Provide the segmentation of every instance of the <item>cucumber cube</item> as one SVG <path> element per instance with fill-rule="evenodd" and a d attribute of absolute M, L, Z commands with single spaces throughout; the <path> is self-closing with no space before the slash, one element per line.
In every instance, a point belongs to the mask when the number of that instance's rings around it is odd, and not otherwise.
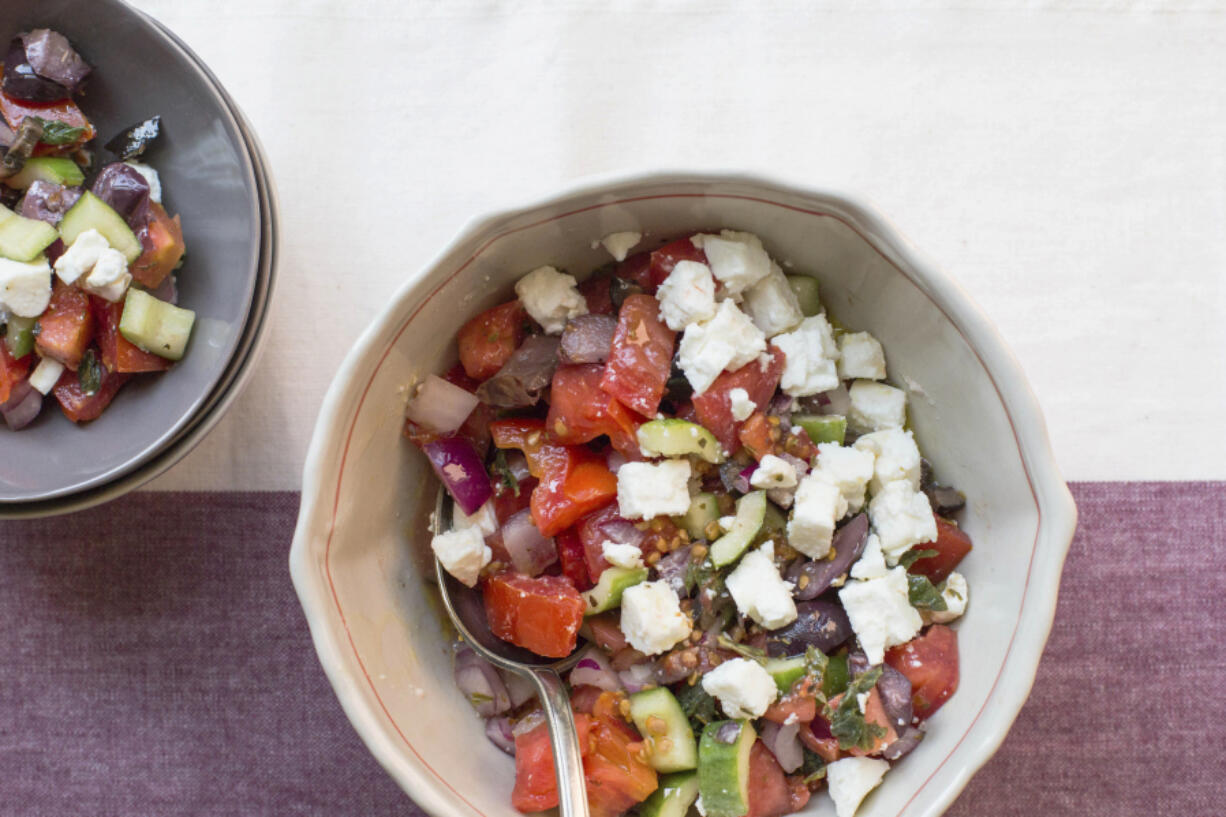
<path fill-rule="evenodd" d="M 141 290 L 130 289 L 127 294 L 119 326 L 119 330 L 123 337 L 143 350 L 170 360 L 178 360 L 182 358 L 194 323 L 195 313 L 160 300 Z"/>
<path fill-rule="evenodd" d="M 841 415 L 793 415 L 792 420 L 793 424 L 803 428 L 814 444 L 833 442 L 842 445 L 845 438 L 847 423 L 846 418 Z"/>
<path fill-rule="evenodd" d="M 22 262 L 30 262 L 36 258 L 59 237 L 55 227 L 43 221 L 25 218 L 4 207 L 0 207 L 0 256 Z"/>
<path fill-rule="evenodd" d="M 808 275 L 796 274 L 791 274 L 786 276 L 789 284 L 796 295 L 802 312 L 805 317 L 811 317 L 821 313 L 822 308 L 819 296 L 819 285 L 816 279 Z"/>
<path fill-rule="evenodd" d="M 84 182 L 84 174 L 80 166 L 72 159 L 55 157 L 33 157 L 26 160 L 21 171 L 4 180 L 5 184 L 13 188 L 26 190 L 36 181 L 45 181 L 69 187 L 80 185 Z"/>
<path fill-rule="evenodd" d="M 59 225 L 60 235 L 66 247 L 70 246 L 80 234 L 92 228 L 97 230 L 111 246 L 123 253 L 128 263 L 132 264 L 144 252 L 141 243 L 122 217 L 117 212 L 95 195 L 87 191 L 64 216 Z"/>

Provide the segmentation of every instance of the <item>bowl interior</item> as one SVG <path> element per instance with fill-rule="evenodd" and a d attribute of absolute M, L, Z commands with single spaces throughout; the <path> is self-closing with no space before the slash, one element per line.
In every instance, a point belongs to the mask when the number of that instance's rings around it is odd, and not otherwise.
<path fill-rule="evenodd" d="M 157 453 L 188 422 L 226 371 L 242 334 L 256 282 L 260 245 L 260 214 L 253 165 L 237 123 L 208 78 L 184 52 L 140 14 L 116 0 L 99 0 L 89 3 L 49 0 L 35 5 L 7 0 L 0 2 L 6 37 L 32 27 L 47 26 L 63 32 L 95 67 L 81 105 L 98 130 L 98 162 L 114 158 L 100 148 L 114 133 L 153 114 L 162 115 L 163 135 L 148 157 L 162 177 L 166 209 L 181 216 L 189 256 L 178 274 L 180 304 L 197 312 L 196 322 L 185 358 L 167 374 L 135 377 L 97 421 L 78 427 L 66 420 L 51 397 L 35 423 L 18 433 L 0 430 L 0 502 L 25 502 L 63 496 L 105 483 L 139 466 Z"/>
<path fill-rule="evenodd" d="M 968 615 L 959 623 L 962 687 L 932 720 L 926 740 L 865 803 L 860 815 L 937 814 L 997 745 L 1028 691 L 1056 596 L 1055 578 L 1031 581 L 1035 560 L 1060 565 L 1068 539 L 1040 536 L 1040 503 L 1017 430 L 997 383 L 947 306 L 951 294 L 913 270 L 887 227 L 869 213 L 839 199 L 735 180 L 697 182 L 664 178 L 583 193 L 472 228 L 403 293 L 350 357 L 324 407 L 310 460 L 292 565 L 321 659 L 348 713 L 376 755 L 422 806 L 436 814 L 512 815 L 513 764 L 484 738 L 481 723 L 452 682 L 448 635 L 428 577 L 428 517 L 435 484 L 426 461 L 400 437 L 406 383 L 454 362 L 454 333 L 465 318 L 511 297 L 515 278 L 540 264 L 552 264 L 582 275 L 609 259 L 591 241 L 615 230 L 640 230 L 647 248 L 692 231 L 724 226 L 755 232 L 786 268 L 818 277 L 826 307 L 846 327 L 871 330 L 884 344 L 893 381 L 908 387 L 911 420 L 923 450 L 941 480 L 964 489 L 970 499 L 964 522 L 977 547 L 964 564 L 972 595 Z M 805 813 L 834 814 L 827 796 L 817 796 Z"/>

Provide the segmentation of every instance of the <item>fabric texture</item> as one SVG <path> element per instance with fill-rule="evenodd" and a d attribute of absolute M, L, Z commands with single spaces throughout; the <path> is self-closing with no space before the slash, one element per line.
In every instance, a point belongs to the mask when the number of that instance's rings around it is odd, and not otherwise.
<path fill-rule="evenodd" d="M 58 519 L 0 524 L 0 774 L 0 812 L 15 817 L 42 815 L 411 815 L 420 813 L 369 755 L 344 716 L 319 667 L 285 565 L 299 498 L 293 493 L 141 493 L 97 509 Z M 948 812 L 953 817 L 1077 814 L 1081 817 L 1171 817 L 1220 813 L 1226 782 L 1211 771 L 1226 759 L 1224 691 L 1226 620 L 1220 613 L 1226 582 L 1220 555 L 1226 544 L 1226 483 L 1083 483 L 1073 485 L 1082 520 L 1065 570 L 1058 615 L 1032 695 L 1003 746 Z"/>

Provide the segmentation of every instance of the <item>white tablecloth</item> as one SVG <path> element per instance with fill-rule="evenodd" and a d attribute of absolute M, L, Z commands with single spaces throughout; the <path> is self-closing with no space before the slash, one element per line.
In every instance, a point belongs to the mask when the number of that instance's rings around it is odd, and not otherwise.
<path fill-rule="evenodd" d="M 474 214 L 536 198 L 582 175 L 633 168 L 757 169 L 807 185 L 846 191 L 874 202 L 928 258 L 957 278 L 995 321 L 1021 360 L 1044 407 L 1060 463 L 1068 479 L 1226 479 L 1226 3 L 1011 3 L 988 10 L 960 2 L 545 2 L 347 0 L 137 0 L 136 5 L 168 24 L 210 65 L 248 114 L 265 144 L 280 193 L 283 249 L 273 323 L 254 383 L 196 452 L 153 484 L 158 489 L 295 489 L 320 401 L 346 350 L 381 304 Z"/>

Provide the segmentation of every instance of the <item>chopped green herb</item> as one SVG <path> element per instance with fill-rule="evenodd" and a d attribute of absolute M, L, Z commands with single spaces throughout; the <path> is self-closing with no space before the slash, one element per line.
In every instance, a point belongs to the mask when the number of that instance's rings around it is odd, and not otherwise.
<path fill-rule="evenodd" d="M 826 763 L 819 755 L 807 749 L 803 749 L 803 763 L 799 770 L 802 780 L 805 785 L 810 785 L 826 777 Z"/>
<path fill-rule="evenodd" d="M 918 560 L 939 555 L 936 549 L 930 549 L 916 550 L 912 549 L 903 554 L 897 563 L 908 569 Z"/>
<path fill-rule="evenodd" d="M 881 676 L 883 670 L 881 666 L 876 666 L 852 681 L 836 707 L 825 706 L 826 714 L 830 722 L 831 733 L 839 740 L 840 749 L 847 750 L 857 747 L 865 751 L 871 750 L 877 740 L 886 734 L 886 729 L 878 724 L 866 722 L 857 697 L 872 690 Z"/>
<path fill-rule="evenodd" d="M 701 732 L 705 725 L 721 719 L 721 715 L 718 711 L 715 699 L 702 687 L 701 682 L 693 685 L 682 684 L 676 693 L 677 700 L 695 732 Z"/>
<path fill-rule="evenodd" d="M 912 606 L 918 609 L 924 609 L 936 611 L 947 611 L 947 605 L 940 592 L 926 576 L 915 574 L 908 574 L 909 600 Z"/>
<path fill-rule="evenodd" d="M 57 146 L 71 144 L 78 141 L 84 132 L 84 127 L 74 127 L 57 120 L 48 120 L 37 117 L 32 117 L 42 123 L 43 133 L 39 141 L 45 144 Z"/>
<path fill-rule="evenodd" d="M 100 388 L 104 372 L 102 366 L 93 349 L 89 349 L 85 352 L 77 371 L 79 383 L 86 396 L 96 394 Z"/>
<path fill-rule="evenodd" d="M 488 703 L 493 701 L 493 697 L 482 693 L 471 693 L 468 697 L 472 706 L 477 707 L 483 704 Z"/>
<path fill-rule="evenodd" d="M 512 492 L 517 498 L 520 494 L 520 487 L 517 479 L 507 463 L 504 449 L 497 449 L 492 465 L 495 474 L 506 488 Z"/>
<path fill-rule="evenodd" d="M 717 638 L 717 645 L 722 648 L 728 650 L 748 659 L 764 664 L 768 657 L 765 650 L 748 646 L 734 641 L 721 633 Z"/>

